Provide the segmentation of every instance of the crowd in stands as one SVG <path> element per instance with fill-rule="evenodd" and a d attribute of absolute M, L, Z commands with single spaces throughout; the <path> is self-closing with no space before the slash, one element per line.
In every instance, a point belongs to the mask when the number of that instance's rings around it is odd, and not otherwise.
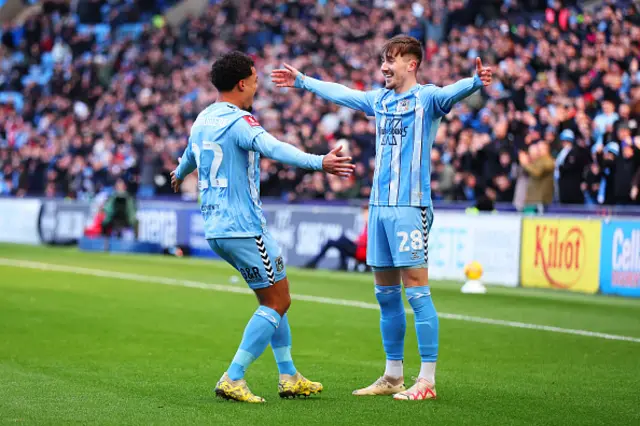
<path fill-rule="evenodd" d="M 200 110 L 218 98 L 209 80 L 210 65 L 217 56 L 235 48 L 253 56 L 261 84 L 253 111 L 263 126 L 275 136 L 306 151 L 320 154 L 341 143 L 357 163 L 355 177 L 346 179 L 296 169 L 265 159 L 261 161 L 261 194 L 291 201 L 368 198 L 373 174 L 376 124 L 361 113 L 329 104 L 307 92 L 275 89 L 269 78 L 270 71 L 287 61 L 310 76 L 365 90 L 381 87 L 379 48 L 387 38 L 399 33 L 410 34 L 425 43 L 424 59 L 417 80 L 442 86 L 473 75 L 475 56 L 494 69 L 494 84 L 460 103 L 441 122 L 432 153 L 432 195 L 437 200 L 513 202 L 520 207 L 558 202 L 580 204 L 640 204 L 640 42 L 640 7 L 632 1 L 604 0 L 591 10 L 586 2 L 567 0 L 309 0 L 278 2 L 267 0 L 213 1 L 204 12 L 173 29 L 157 16 L 171 2 L 80 0 L 71 8 L 61 0 L 45 2 L 42 12 L 22 24 L 2 26 L 0 53 L 0 195 L 90 198 L 123 177 L 131 192 L 141 197 L 170 195 L 169 175 L 186 145 L 190 127 Z M 194 176 L 183 184 L 183 196 L 196 196 Z"/>

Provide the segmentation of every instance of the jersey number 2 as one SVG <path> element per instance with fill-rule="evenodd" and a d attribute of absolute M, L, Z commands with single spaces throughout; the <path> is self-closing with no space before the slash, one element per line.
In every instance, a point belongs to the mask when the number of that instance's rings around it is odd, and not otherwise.
<path fill-rule="evenodd" d="M 199 173 L 201 169 L 201 161 L 207 161 L 209 156 L 204 157 L 206 151 L 213 151 L 213 157 L 211 161 L 210 171 L 208 181 L 206 176 L 202 176 L 199 182 L 199 189 L 205 189 L 209 187 L 227 187 L 228 183 L 227 178 L 216 178 L 223 159 L 223 152 L 221 146 L 215 142 L 205 141 L 203 143 L 203 152 L 201 153 L 197 144 L 193 143 L 192 146 L 192 150 L 195 158 Z"/>

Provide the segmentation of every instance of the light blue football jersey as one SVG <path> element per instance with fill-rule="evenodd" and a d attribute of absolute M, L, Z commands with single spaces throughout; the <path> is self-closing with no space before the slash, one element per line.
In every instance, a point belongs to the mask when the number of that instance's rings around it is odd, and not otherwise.
<path fill-rule="evenodd" d="M 373 184 L 369 203 L 374 206 L 401 206 L 428 207 L 432 205 L 430 184 L 431 172 L 431 150 L 441 118 L 449 112 L 454 104 L 470 95 L 482 86 L 479 76 L 464 79 L 443 88 L 433 85 L 417 85 L 405 93 L 397 94 L 392 90 L 382 89 L 366 92 L 356 91 L 335 83 L 324 82 L 308 77 L 299 75 L 294 86 L 306 89 L 331 102 L 365 112 L 369 116 L 376 116 L 376 158 Z"/>
<path fill-rule="evenodd" d="M 304 153 L 291 145 L 279 141 L 263 129 L 253 115 L 227 102 L 219 102 L 211 105 L 199 114 L 192 127 L 188 143 L 176 172 L 177 178 L 182 179 L 197 168 L 202 213 L 205 223 L 205 238 L 235 238 L 260 236 L 265 232 L 266 222 L 261 209 L 259 160 L 261 155 L 302 168 L 313 170 L 322 170 L 322 156 Z"/>

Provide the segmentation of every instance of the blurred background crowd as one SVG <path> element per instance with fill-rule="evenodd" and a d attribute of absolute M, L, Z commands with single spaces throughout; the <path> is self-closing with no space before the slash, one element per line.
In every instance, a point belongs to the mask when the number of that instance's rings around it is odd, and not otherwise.
<path fill-rule="evenodd" d="M 640 42 L 640 7 L 632 1 L 514 0 L 308 0 L 277 2 L 266 0 L 211 1 L 205 12 L 172 27 L 160 15 L 175 3 L 171 1 L 80 0 L 43 2 L 41 10 L 20 22 L 4 24 L 1 29 L 0 64 L 0 195 L 90 198 L 122 178 L 130 192 L 142 197 L 170 195 L 169 176 L 186 144 L 190 128 L 199 111 L 218 97 L 208 78 L 212 60 L 233 48 L 253 55 L 261 82 L 254 110 L 261 124 L 275 136 L 306 151 L 321 154 L 342 143 L 357 165 L 355 177 L 347 180 L 296 169 L 263 158 L 261 173 L 262 195 L 292 201 L 368 198 L 372 181 L 375 149 L 375 123 L 360 113 L 328 104 L 308 92 L 276 89 L 269 80 L 270 71 L 287 61 L 309 75 L 365 91 L 381 87 L 379 49 L 386 39 L 401 32 L 418 38 L 426 47 L 418 81 L 443 86 L 472 75 L 476 55 L 494 70 L 494 84 L 457 105 L 441 122 L 432 154 L 432 195 L 437 200 L 512 202 L 520 209 L 554 203 L 591 204 L 640 204 Z M 196 197 L 196 178 L 192 177 L 183 184 L 183 197 Z"/>

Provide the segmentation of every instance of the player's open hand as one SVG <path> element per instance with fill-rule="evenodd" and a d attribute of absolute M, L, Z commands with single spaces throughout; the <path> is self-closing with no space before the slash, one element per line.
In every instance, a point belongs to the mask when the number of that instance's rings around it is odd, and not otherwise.
<path fill-rule="evenodd" d="M 490 67 L 483 67 L 481 59 L 478 56 L 476 59 L 476 72 L 480 78 L 482 82 L 485 87 L 490 85 L 492 81 L 492 72 Z"/>
<path fill-rule="evenodd" d="M 353 173 L 355 169 L 355 165 L 351 164 L 352 157 L 339 157 L 338 155 L 342 149 L 342 145 L 340 145 L 328 152 L 324 157 L 322 162 L 323 170 L 328 173 L 344 177 L 349 177 Z"/>
<path fill-rule="evenodd" d="M 180 190 L 179 189 L 183 182 L 183 180 L 177 178 L 176 174 L 175 170 L 170 173 L 171 179 L 171 186 L 175 194 L 176 193 Z"/>
<path fill-rule="evenodd" d="M 285 69 L 277 69 L 272 71 L 271 74 L 272 81 L 277 85 L 275 86 L 281 88 L 288 87 L 294 87 L 294 85 L 296 78 L 300 72 L 297 69 L 286 63 L 284 65 Z"/>

